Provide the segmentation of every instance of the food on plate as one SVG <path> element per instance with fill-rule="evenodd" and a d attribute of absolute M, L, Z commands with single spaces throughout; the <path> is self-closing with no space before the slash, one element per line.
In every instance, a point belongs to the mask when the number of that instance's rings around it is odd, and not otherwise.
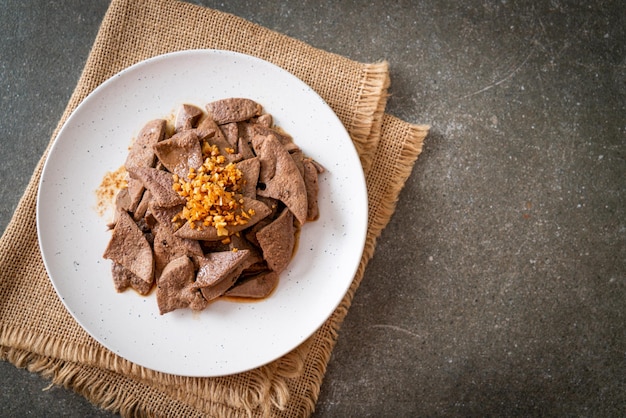
<path fill-rule="evenodd" d="M 182 104 L 172 122 L 162 119 L 150 121 L 141 130 L 130 148 L 124 166 L 126 178 L 115 198 L 115 217 L 111 225 L 112 233 L 103 257 L 111 260 L 113 282 L 118 293 L 131 288 L 143 295 L 149 294 L 156 285 L 156 298 L 160 314 L 183 308 L 202 310 L 219 297 L 257 299 L 269 296 L 278 283 L 280 273 L 286 269 L 296 248 L 297 236 L 302 225 L 318 218 L 318 175 L 324 171 L 319 164 L 305 155 L 289 135 L 274 125 L 272 115 L 265 113 L 259 103 L 247 98 L 228 98 L 208 103 L 205 111 L 192 104 Z"/>

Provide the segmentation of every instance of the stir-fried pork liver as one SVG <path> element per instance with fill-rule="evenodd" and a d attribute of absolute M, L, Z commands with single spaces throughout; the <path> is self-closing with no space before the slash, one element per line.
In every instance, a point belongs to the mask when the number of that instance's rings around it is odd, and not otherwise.
<path fill-rule="evenodd" d="M 266 271 L 245 279 L 235 285 L 225 293 L 225 296 L 244 298 L 260 299 L 268 297 L 278 284 L 279 276 L 275 271 Z"/>
<path fill-rule="evenodd" d="M 261 229 L 256 233 L 256 237 L 262 250 L 264 258 L 271 269 L 277 273 L 282 272 L 286 267 L 291 259 L 295 244 L 295 230 L 293 224 L 293 216 L 290 210 L 286 208 L 276 220 Z"/>
<path fill-rule="evenodd" d="M 164 314 L 177 309 L 190 307 L 193 310 L 202 310 L 207 306 L 208 302 L 202 295 L 195 285 L 195 269 L 194 264 L 188 256 L 182 256 L 173 260 L 166 266 L 158 280 L 156 296 L 160 314 Z"/>
<path fill-rule="evenodd" d="M 209 117 L 205 117 L 200 120 L 198 124 L 194 130 L 200 140 L 203 140 L 212 137 L 216 135 L 218 130 L 217 126 L 213 120 Z M 221 131 L 219 134 L 221 135 Z"/>
<path fill-rule="evenodd" d="M 137 221 L 137 222 L 144 218 L 149 206 L 152 199 L 151 194 L 149 190 L 145 190 L 139 203 L 136 208 L 132 213 L 133 220 Z"/>
<path fill-rule="evenodd" d="M 236 281 L 246 266 L 245 261 L 249 256 L 248 250 L 243 250 L 239 251 L 227 251 L 208 254 L 203 258 L 198 257 L 199 267 L 196 280 L 196 284 L 200 289 L 203 296 L 207 301 L 213 300 L 223 295 Z"/>
<path fill-rule="evenodd" d="M 238 154 L 241 155 L 242 159 L 247 159 L 256 157 L 255 156 L 252 147 L 247 138 L 243 137 L 240 136 L 238 140 Z"/>
<path fill-rule="evenodd" d="M 196 258 L 199 266 L 196 278 L 196 283 L 199 288 L 210 287 L 232 275 L 238 276 L 243 269 L 242 261 L 248 257 L 249 253 L 246 249 L 239 251 L 225 251 L 210 253 L 205 256 L 201 256 Z"/>
<path fill-rule="evenodd" d="M 177 222 L 172 222 L 172 220 L 176 215 L 180 213 L 184 206 L 183 204 L 175 206 L 169 207 L 164 207 L 158 206 L 153 200 L 149 206 L 149 215 L 154 218 L 156 222 L 169 227 L 173 234 L 182 224 Z"/>
<path fill-rule="evenodd" d="M 135 179 L 140 181 L 146 189 L 150 190 L 153 199 L 160 207 L 169 207 L 179 205 L 185 203 L 185 198 L 176 193 L 173 189 L 173 182 L 172 174 L 165 171 L 147 167 L 138 167 L 127 170 L 131 179 Z"/>
<path fill-rule="evenodd" d="M 173 135 L 171 138 L 161 141 L 153 146 L 155 154 L 166 169 L 182 178 L 186 178 L 190 168 L 198 169 L 202 164 L 202 151 L 199 139 L 196 133 L 191 130 L 186 130 Z"/>
<path fill-rule="evenodd" d="M 231 122 L 226 124 L 221 125 L 220 128 L 222 132 L 224 137 L 233 149 L 237 151 L 238 146 L 239 132 L 239 128 L 237 122 Z"/>
<path fill-rule="evenodd" d="M 255 212 L 250 217 L 246 224 L 230 225 L 226 226 L 225 228 L 230 235 L 248 228 L 269 215 L 271 211 L 267 206 L 260 201 L 243 197 L 243 208 L 247 211 L 251 209 Z M 218 232 L 216 228 L 212 226 L 208 226 L 201 228 L 192 228 L 188 221 L 179 229 L 175 233 L 176 236 L 183 238 L 208 241 L 223 240 L 224 236 L 218 235 Z"/>
<path fill-rule="evenodd" d="M 319 192 L 318 175 L 318 166 L 309 159 L 303 159 L 304 175 L 304 179 L 307 195 L 307 221 L 314 221 L 318 219 L 319 215 L 318 196 Z"/>
<path fill-rule="evenodd" d="M 242 195 L 251 199 L 256 199 L 256 192 L 257 184 L 259 176 L 260 168 L 260 163 L 258 158 L 254 157 L 241 161 L 236 164 L 237 168 L 242 172 Z"/>
<path fill-rule="evenodd" d="M 199 241 L 182 238 L 175 236 L 170 226 L 158 222 L 153 228 L 154 238 L 153 248 L 155 263 L 155 274 L 158 278 L 166 265 L 174 259 L 184 255 L 191 255 L 202 256 L 203 252 Z"/>
<path fill-rule="evenodd" d="M 127 212 L 121 211 L 118 215 L 118 220 L 113 230 L 111 239 L 103 255 L 103 257 L 111 260 L 123 266 L 142 280 L 148 283 L 152 284 L 154 276 L 154 262 L 153 253 L 149 243 L 140 229 Z"/>
<path fill-rule="evenodd" d="M 207 115 L 195 105 L 182 105 L 174 121 L 174 134 L 170 136 L 165 120 L 154 120 L 145 125 L 132 145 L 125 163 L 128 174 L 128 187 L 118 192 L 111 239 L 103 256 L 113 261 L 111 270 L 115 287 L 119 292 L 132 288 L 141 294 L 148 294 L 156 281 L 157 304 L 161 315 L 179 308 L 203 309 L 213 300 L 224 295 L 247 298 L 266 298 L 276 287 L 280 273 L 288 266 L 295 248 L 297 227 L 318 217 L 317 195 L 319 188 L 317 177 L 323 170 L 316 162 L 307 157 L 288 134 L 273 126 L 273 116 L 262 113 L 261 105 L 251 100 L 235 98 L 215 101 L 206 105 Z M 223 158 L 207 154 L 206 144 L 216 147 Z M 217 184 L 227 184 L 234 189 L 214 191 Z M 209 175 L 190 174 L 190 168 Z M 212 172 L 216 164 L 223 168 Z"/>
<path fill-rule="evenodd" d="M 257 123 L 265 127 L 269 128 L 272 126 L 273 122 L 273 118 L 271 114 L 266 113 L 261 115 L 256 118 L 256 123 Z"/>
<path fill-rule="evenodd" d="M 174 124 L 176 132 L 180 132 L 194 128 L 202 115 L 203 115 L 203 111 L 199 107 L 189 104 L 183 104 L 179 109 L 176 119 Z"/>
<path fill-rule="evenodd" d="M 143 126 L 130 149 L 124 165 L 127 170 L 139 167 L 153 167 L 155 163 L 155 156 L 152 146 L 164 138 L 166 131 L 166 121 L 162 119 L 157 119 L 149 122 Z M 128 188 L 130 200 L 129 209 L 134 212 L 141 199 L 144 189 L 143 185 L 135 179 L 130 178 L 128 182 Z"/>
<path fill-rule="evenodd" d="M 262 106 L 254 101 L 246 98 L 229 98 L 212 102 L 206 105 L 206 109 L 208 113 L 217 124 L 224 124 L 232 122 L 240 122 L 260 115 L 262 110 Z"/>
<path fill-rule="evenodd" d="M 216 122 L 209 116 L 208 116 L 202 120 L 196 131 L 203 132 L 213 132 L 202 139 L 206 140 L 209 144 L 217 147 L 221 155 L 225 157 L 227 161 L 232 162 L 238 161 L 244 158 L 240 154 L 235 152 L 235 148 L 228 140 Z"/>
<path fill-rule="evenodd" d="M 166 131 L 166 121 L 162 119 L 158 119 L 149 122 L 141 129 L 136 139 L 133 143 L 129 151 L 125 164 L 126 169 L 138 167 L 153 167 L 155 163 L 155 155 L 153 151 L 153 145 L 157 143 L 163 139 Z"/>
<path fill-rule="evenodd" d="M 120 264 L 113 262 L 111 271 L 115 288 L 117 292 L 122 292 L 129 288 L 132 288 L 142 295 L 147 295 L 153 287 L 153 282 L 149 283 L 143 280 L 133 273 L 128 269 Z"/>
<path fill-rule="evenodd" d="M 259 157 L 261 165 L 260 181 L 265 183 L 265 188 L 259 188 L 256 193 L 261 196 L 271 197 L 282 201 L 290 210 L 301 225 L 305 224 L 307 216 L 307 197 L 305 184 L 296 164 L 291 156 L 273 135 L 269 135 L 257 144 L 253 143 L 256 152 Z"/>
<path fill-rule="evenodd" d="M 235 234 L 230 237 L 229 250 L 237 252 L 244 250 L 247 252 L 246 257 L 242 261 L 245 270 L 254 264 L 262 262 L 263 260 L 262 256 L 259 251 L 258 248 L 251 243 L 246 239 L 240 235 Z"/>

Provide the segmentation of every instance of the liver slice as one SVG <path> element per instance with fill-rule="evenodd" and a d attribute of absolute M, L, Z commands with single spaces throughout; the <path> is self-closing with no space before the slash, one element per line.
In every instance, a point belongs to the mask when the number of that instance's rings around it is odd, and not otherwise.
<path fill-rule="evenodd" d="M 137 137 L 132 145 L 124 165 L 127 169 L 137 167 L 150 167 L 154 166 L 155 160 L 155 155 L 153 151 L 153 146 L 164 138 L 166 127 L 166 121 L 162 119 L 157 119 L 147 123 L 140 131 Z"/>
<path fill-rule="evenodd" d="M 121 265 L 145 282 L 152 284 L 154 276 L 154 260 L 152 250 L 148 242 L 143 233 L 127 212 L 121 210 L 118 215 L 118 220 L 113 230 L 111 239 L 102 257 L 112 260 Z"/>
<path fill-rule="evenodd" d="M 278 283 L 279 277 L 277 273 L 272 271 L 268 271 L 256 275 L 246 279 L 234 286 L 225 293 L 225 296 L 260 299 L 259 298 L 266 298 L 274 289 Z"/>
<path fill-rule="evenodd" d="M 235 251 L 224 251 L 209 253 L 204 256 L 196 258 L 199 266 L 196 278 L 196 285 L 200 288 L 206 288 L 214 286 L 220 282 L 232 276 L 238 277 L 245 266 L 243 262 L 248 257 L 249 253 L 247 250 Z"/>
<path fill-rule="evenodd" d="M 208 304 L 200 292 L 194 285 L 194 279 L 195 275 L 193 262 L 186 256 L 182 256 L 171 261 L 165 268 L 157 283 L 157 289 L 156 296 L 160 314 L 164 314 L 172 311 L 176 309 L 189 307 L 194 310 L 203 310 Z"/>
<path fill-rule="evenodd" d="M 253 143 L 261 164 L 260 181 L 265 183 L 265 189 L 259 188 L 256 193 L 261 196 L 270 197 L 282 201 L 291 211 L 301 225 L 305 224 L 307 217 L 307 196 L 305 183 L 296 164 L 290 154 L 280 143 L 276 137 L 269 135 L 262 141 Z"/>
<path fill-rule="evenodd" d="M 140 181 L 146 189 L 150 190 L 152 198 L 156 205 L 163 207 L 170 207 L 186 203 L 185 198 L 180 196 L 172 189 L 173 183 L 172 174 L 165 171 L 147 167 L 138 167 L 128 170 L 131 179 L 135 179 Z"/>
<path fill-rule="evenodd" d="M 206 105 L 206 109 L 209 114 L 217 124 L 224 124 L 232 122 L 238 122 L 250 119 L 261 114 L 262 110 L 262 106 L 253 100 L 244 98 L 229 98 L 211 102 Z"/>
<path fill-rule="evenodd" d="M 318 199 L 319 189 L 318 176 L 319 172 L 317 166 L 310 160 L 307 159 L 303 160 L 304 174 L 304 179 L 307 195 L 307 221 L 316 221 L 319 217 L 319 212 Z"/>
<path fill-rule="evenodd" d="M 157 223 L 152 229 L 154 236 L 153 248 L 155 263 L 155 274 L 158 278 L 166 266 L 173 260 L 183 255 L 191 255 L 202 256 L 203 252 L 198 241 L 181 238 L 174 235 L 170 226 Z"/>
<path fill-rule="evenodd" d="M 259 178 L 260 168 L 260 163 L 258 157 L 247 159 L 236 163 L 236 167 L 242 172 L 242 195 L 251 199 L 256 199 L 256 193 L 257 183 Z"/>
<path fill-rule="evenodd" d="M 203 113 L 202 109 L 196 106 L 189 104 L 183 104 L 179 109 L 175 122 L 175 131 L 179 132 L 187 130 L 194 128 L 199 120 Z"/>
<path fill-rule="evenodd" d="M 208 301 L 213 300 L 223 295 L 236 281 L 243 270 L 246 266 L 245 262 L 249 255 L 247 250 L 239 251 L 225 251 L 207 254 L 205 257 L 198 257 L 199 268 L 196 278 L 196 285 L 200 290 L 204 298 Z"/>
<path fill-rule="evenodd" d="M 293 224 L 293 216 L 288 208 L 285 208 L 276 220 L 261 229 L 256 233 L 256 237 L 262 250 L 264 258 L 271 270 L 279 273 L 283 271 L 290 262 L 293 252 L 295 244 L 295 230 Z"/>
<path fill-rule="evenodd" d="M 260 201 L 243 197 L 244 202 L 243 206 L 245 210 L 254 209 L 255 213 L 251 217 L 246 224 L 242 225 L 226 226 L 226 229 L 230 235 L 242 230 L 250 227 L 269 215 L 272 210 Z M 207 241 L 212 241 L 221 240 L 225 238 L 224 236 L 218 236 L 216 228 L 212 226 L 204 227 L 201 229 L 192 229 L 188 222 L 187 222 L 174 233 L 177 237 Z"/>
<path fill-rule="evenodd" d="M 161 163 L 171 172 L 176 174 L 183 179 L 187 178 L 190 168 L 198 169 L 203 164 L 201 144 L 197 135 L 193 130 L 187 130 L 176 134 L 170 138 L 159 142 L 153 146 L 156 155 Z"/>
<path fill-rule="evenodd" d="M 111 271 L 116 291 L 122 292 L 131 287 L 142 295 L 147 295 L 152 288 L 153 282 L 148 283 L 144 281 L 129 270 L 120 264 L 113 262 Z"/>

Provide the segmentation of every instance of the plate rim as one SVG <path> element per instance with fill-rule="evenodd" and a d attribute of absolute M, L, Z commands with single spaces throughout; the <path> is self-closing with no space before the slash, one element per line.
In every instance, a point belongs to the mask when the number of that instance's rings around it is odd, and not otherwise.
<path fill-rule="evenodd" d="M 75 107 L 62 125 L 49 148 L 43 165 L 38 185 L 36 200 L 36 224 L 38 244 L 43 263 L 49 280 L 53 286 L 56 294 L 66 310 L 84 331 L 108 350 L 131 362 L 150 369 L 166 373 L 173 372 L 150 367 L 128 359 L 101 341 L 83 322 L 67 304 L 56 283 L 46 256 L 43 240 L 45 234 L 41 220 L 44 211 L 42 201 L 42 195 L 46 188 L 45 182 L 51 163 L 51 156 L 56 155 L 55 150 L 63 140 L 65 132 L 80 115 L 84 108 L 112 83 L 117 79 L 141 67 L 162 60 L 170 60 L 182 55 L 215 54 L 237 57 L 258 62 L 272 67 L 308 89 L 309 93 L 315 95 L 317 100 L 327 107 L 345 133 L 345 137 L 349 142 L 356 160 L 360 162 L 359 155 L 348 131 L 330 105 L 310 86 L 293 74 L 277 65 L 260 58 L 234 51 L 215 49 L 189 49 L 160 54 L 135 63 L 123 69 L 106 79 L 85 96 Z M 198 377 L 211 377 L 224 376 L 247 371 L 259 367 L 276 360 L 295 349 L 319 330 L 333 314 L 344 299 L 352 284 L 361 262 L 366 244 L 369 214 L 368 204 L 369 200 L 365 174 L 361 168 L 358 176 L 359 182 L 362 187 L 364 207 L 362 207 L 364 224 L 359 226 L 358 251 L 361 255 L 358 260 L 354 260 L 349 279 L 347 279 L 333 308 L 320 319 L 308 334 L 301 338 L 297 344 L 288 349 L 276 354 L 273 358 L 251 367 L 227 373 L 207 374 L 172 373 L 183 376 Z M 171 105 L 176 106 L 177 102 Z"/>

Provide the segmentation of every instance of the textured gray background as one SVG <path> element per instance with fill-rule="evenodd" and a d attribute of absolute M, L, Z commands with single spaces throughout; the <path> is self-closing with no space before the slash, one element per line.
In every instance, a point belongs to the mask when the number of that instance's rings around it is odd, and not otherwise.
<path fill-rule="evenodd" d="M 623 416 L 626 406 L 626 7 L 622 1 L 401 1 L 387 2 L 274 0 L 261 2 L 194 2 L 230 12 L 323 49 L 365 62 L 389 60 L 392 82 L 388 112 L 410 122 L 432 124 L 432 132 L 400 198 L 395 215 L 384 232 L 343 326 L 321 392 L 315 417 L 355 416 L 538 415 Z M 75 86 L 109 2 L 105 1 L 6 1 L 0 1 L 0 225 L 4 230 Z M 48 387 L 48 381 L 0 361 L 0 416 L 110 416 L 68 390 Z"/>

